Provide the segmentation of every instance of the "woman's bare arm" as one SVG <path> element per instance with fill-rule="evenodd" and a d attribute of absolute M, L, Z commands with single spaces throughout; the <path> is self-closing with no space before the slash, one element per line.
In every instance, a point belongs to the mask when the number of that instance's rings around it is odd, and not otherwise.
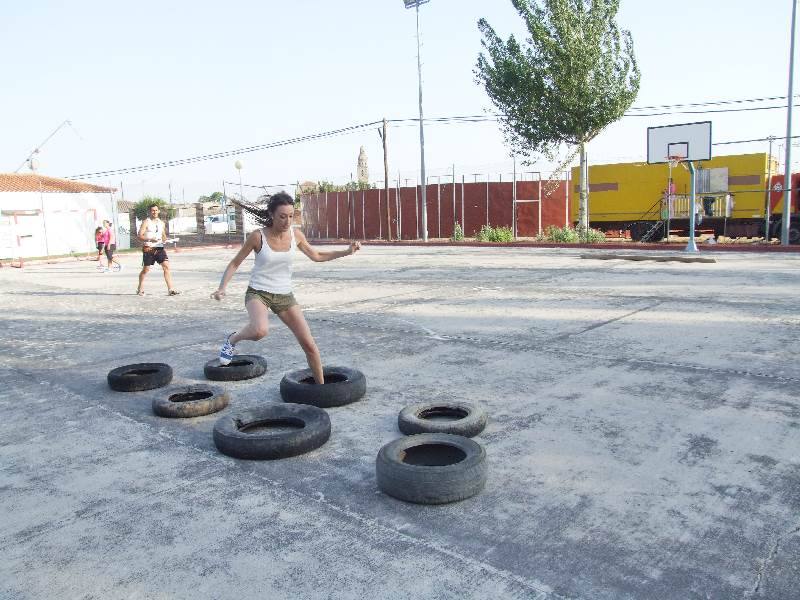
<path fill-rule="evenodd" d="M 220 300 L 226 295 L 226 288 L 229 282 L 243 261 L 250 253 L 258 248 L 261 242 L 261 235 L 260 230 L 256 230 L 249 235 L 237 253 L 227 266 L 222 276 L 218 289 L 211 294 L 211 297 L 216 300 Z"/>
<path fill-rule="evenodd" d="M 347 250 L 329 251 L 320 251 L 315 248 L 308 242 L 303 233 L 299 231 L 295 231 L 295 236 L 297 240 L 297 247 L 310 259 L 315 262 L 325 262 L 353 254 L 361 248 L 360 241 L 352 242 Z"/>

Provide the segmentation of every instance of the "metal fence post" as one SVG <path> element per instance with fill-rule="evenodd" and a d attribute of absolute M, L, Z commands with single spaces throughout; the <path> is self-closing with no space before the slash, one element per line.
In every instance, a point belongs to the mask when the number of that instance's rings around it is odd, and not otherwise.
<path fill-rule="evenodd" d="M 452 171 L 452 194 L 453 216 L 453 234 L 455 237 L 455 225 L 457 221 L 456 210 L 456 201 L 455 188 L 456 184 L 455 177 L 455 167 L 453 164 Z"/>
<path fill-rule="evenodd" d="M 397 207 L 397 236 L 398 240 L 402 240 L 402 212 L 401 191 L 400 174 L 398 171 L 396 203 Z"/>
<path fill-rule="evenodd" d="M 440 185 L 441 176 L 437 175 L 437 229 L 437 237 L 441 239 L 441 183 Z"/>
<path fill-rule="evenodd" d="M 516 161 L 514 155 L 513 160 L 512 187 L 512 234 L 514 239 L 518 238 L 517 237 L 516 207 L 517 199 L 517 191 L 516 168 Z"/>
<path fill-rule="evenodd" d="M 462 230 L 466 236 L 465 210 L 465 175 L 462 174 L 461 197 L 461 222 Z"/>
<path fill-rule="evenodd" d="M 490 226 L 489 219 L 489 174 L 487 174 L 486 185 L 486 223 L 487 227 Z"/>
<path fill-rule="evenodd" d="M 418 181 L 415 181 L 415 215 L 416 227 L 417 239 L 421 238 L 420 237 L 419 209 L 419 191 Z"/>

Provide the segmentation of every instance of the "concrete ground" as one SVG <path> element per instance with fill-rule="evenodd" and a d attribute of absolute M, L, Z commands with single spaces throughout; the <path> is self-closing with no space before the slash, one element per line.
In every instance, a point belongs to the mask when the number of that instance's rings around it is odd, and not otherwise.
<path fill-rule="evenodd" d="M 124 255 L 122 274 L 96 274 L 93 262 L 67 262 L 0 269 L 0 376 L 4 384 L 0 392 L 0 598 L 381 598 L 790 599 L 800 597 L 800 282 L 800 255 L 719 254 L 714 265 L 581 259 L 588 251 L 518 248 L 366 247 L 356 256 L 318 265 L 297 256 L 296 292 L 327 363 L 356 367 L 367 375 L 368 395 L 358 403 L 330 410 L 333 436 L 313 453 L 279 461 L 241 461 L 217 453 L 210 434 L 217 415 L 185 420 L 157 418 L 150 402 L 166 390 L 124 394 L 109 390 L 105 374 L 115 366 L 157 360 L 173 365 L 176 385 L 203 381 L 203 363 L 214 356 L 225 334 L 241 325 L 249 260 L 221 304 L 208 299 L 234 250 L 186 251 L 171 255 L 179 297 L 168 298 L 159 271 L 149 274 L 146 297 L 134 296 L 138 256 Z M 486 406 L 491 422 L 476 440 L 487 449 L 490 476 L 482 494 L 454 505 L 430 506 L 402 503 L 377 491 L 374 470 L 378 448 L 399 436 L 396 414 L 409 402 L 463 399 Z M 270 369 L 261 379 L 225 384 L 234 399 L 223 414 L 279 400 L 278 383 L 285 372 L 305 366 L 302 351 L 275 318 L 268 339 L 238 348 L 266 356 Z"/>

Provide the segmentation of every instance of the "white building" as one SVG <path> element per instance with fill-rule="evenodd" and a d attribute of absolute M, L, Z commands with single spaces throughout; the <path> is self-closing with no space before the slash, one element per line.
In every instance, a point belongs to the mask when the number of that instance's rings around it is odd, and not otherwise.
<path fill-rule="evenodd" d="M 115 189 L 81 182 L 43 176 L 35 173 L 17 174 L 0 174 L 0 258 L 19 258 L 62 255 L 93 252 L 95 248 L 94 230 L 106 219 L 114 223 L 115 230 L 119 231 L 113 197 Z"/>

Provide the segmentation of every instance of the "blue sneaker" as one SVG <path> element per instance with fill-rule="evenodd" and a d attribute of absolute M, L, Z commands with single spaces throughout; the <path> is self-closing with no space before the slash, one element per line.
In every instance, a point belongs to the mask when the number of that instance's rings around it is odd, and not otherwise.
<path fill-rule="evenodd" d="M 234 345 L 230 343 L 230 338 L 233 334 L 232 332 L 226 339 L 220 350 L 219 357 L 219 361 L 222 366 L 227 365 L 233 360 L 235 351 Z"/>

